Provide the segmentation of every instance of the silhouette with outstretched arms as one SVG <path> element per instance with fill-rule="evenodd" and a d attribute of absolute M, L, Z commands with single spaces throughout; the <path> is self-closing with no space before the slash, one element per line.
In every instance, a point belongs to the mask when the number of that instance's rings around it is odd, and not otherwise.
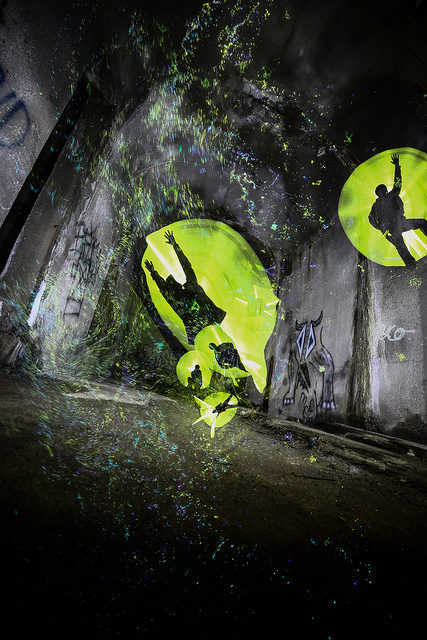
<path fill-rule="evenodd" d="M 164 297 L 183 322 L 187 333 L 187 340 L 189 344 L 194 344 L 194 339 L 201 329 L 212 324 L 220 324 L 225 317 L 226 312 L 214 304 L 199 283 L 190 262 L 183 252 L 171 231 L 165 231 L 166 242 L 172 246 L 177 256 L 186 277 L 186 281 L 182 286 L 171 274 L 164 280 L 156 271 L 152 262 L 145 260 L 145 266 Z"/>
<path fill-rule="evenodd" d="M 377 199 L 372 206 L 369 216 L 369 221 L 372 226 L 382 232 L 387 240 L 394 245 L 400 256 L 406 265 L 411 265 L 415 264 L 416 260 L 410 253 L 405 243 L 402 235 L 405 231 L 414 230 L 421 230 L 427 237 L 427 219 L 420 219 L 406 218 L 404 214 L 404 207 L 402 199 L 400 197 L 400 192 L 402 185 L 402 175 L 398 154 L 391 154 L 391 162 L 395 168 L 393 188 L 388 192 L 386 185 L 382 184 L 378 185 L 375 190 Z"/>

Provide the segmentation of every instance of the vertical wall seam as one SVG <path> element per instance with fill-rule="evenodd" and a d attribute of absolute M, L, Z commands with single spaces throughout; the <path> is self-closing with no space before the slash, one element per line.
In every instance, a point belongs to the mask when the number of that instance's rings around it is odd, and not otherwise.
<path fill-rule="evenodd" d="M 354 303 L 352 330 L 352 354 L 350 372 L 348 381 L 347 408 L 347 417 L 351 423 L 363 428 L 372 428 L 371 393 L 371 351 L 370 344 L 372 317 L 372 288 L 369 275 L 369 260 L 358 252 L 358 258 L 356 282 L 356 293 Z"/>

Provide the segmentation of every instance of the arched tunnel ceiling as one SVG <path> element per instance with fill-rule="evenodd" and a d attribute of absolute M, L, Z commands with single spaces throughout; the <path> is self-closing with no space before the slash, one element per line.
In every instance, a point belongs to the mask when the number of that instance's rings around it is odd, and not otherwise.
<path fill-rule="evenodd" d="M 161 2 L 145 6 L 139 2 L 106 3 L 79 1 L 53 6 L 51 2 L 24 3 L 2 2 L 3 28 L 17 32 L 14 47 L 26 46 L 37 61 L 32 71 L 43 93 L 47 89 L 52 107 L 60 113 L 66 96 L 84 70 L 108 100 L 116 105 L 120 123 L 114 160 L 122 164 L 116 175 L 124 184 L 162 185 L 163 204 L 187 208 L 190 217 L 202 209 L 246 231 L 247 236 L 283 255 L 293 255 L 301 243 L 336 223 L 339 192 L 354 167 L 374 154 L 394 146 L 410 146 L 426 151 L 426 45 L 421 33 L 425 2 L 414 2 L 403 15 L 398 2 L 352 3 L 337 1 L 325 3 L 292 1 L 181 3 Z M 19 73 L 19 60 L 12 65 L 13 48 L 5 53 L 8 73 Z"/>

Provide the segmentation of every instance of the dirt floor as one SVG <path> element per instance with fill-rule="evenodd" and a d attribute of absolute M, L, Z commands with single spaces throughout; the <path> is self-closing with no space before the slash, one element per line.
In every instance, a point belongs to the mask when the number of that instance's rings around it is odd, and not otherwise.
<path fill-rule="evenodd" d="M 354 432 L 331 434 L 243 410 L 211 440 L 206 423 L 193 424 L 200 415 L 196 405 L 130 387 L 93 383 L 83 386 L 45 379 L 31 380 L 5 375 L 0 378 L 2 561 L 3 585 L 7 587 L 2 619 L 13 624 L 15 638 L 41 630 L 45 638 L 162 638 L 168 633 L 185 633 L 187 638 L 249 638 L 257 636 L 335 640 L 343 638 L 416 638 L 416 624 L 423 621 L 427 562 L 426 447 L 400 445 L 373 435 L 369 441 Z"/>

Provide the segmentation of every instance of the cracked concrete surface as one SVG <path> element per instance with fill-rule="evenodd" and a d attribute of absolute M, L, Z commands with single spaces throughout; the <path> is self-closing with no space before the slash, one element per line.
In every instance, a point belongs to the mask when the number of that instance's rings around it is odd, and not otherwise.
<path fill-rule="evenodd" d="M 1 377 L 1 494 L 5 584 L 9 585 L 6 603 L 16 628 L 41 628 L 47 637 L 72 637 L 77 631 L 85 637 L 156 638 L 171 630 L 183 629 L 192 637 L 254 637 L 260 633 L 293 630 L 289 637 L 342 638 L 378 637 L 379 632 L 402 638 L 421 615 L 422 590 L 416 583 L 426 569 L 426 466 L 420 446 L 416 456 L 400 453 L 245 410 L 211 439 L 205 423 L 192 424 L 199 415 L 193 404 L 160 396 L 146 390 L 103 383 L 81 387 L 58 381 Z"/>

